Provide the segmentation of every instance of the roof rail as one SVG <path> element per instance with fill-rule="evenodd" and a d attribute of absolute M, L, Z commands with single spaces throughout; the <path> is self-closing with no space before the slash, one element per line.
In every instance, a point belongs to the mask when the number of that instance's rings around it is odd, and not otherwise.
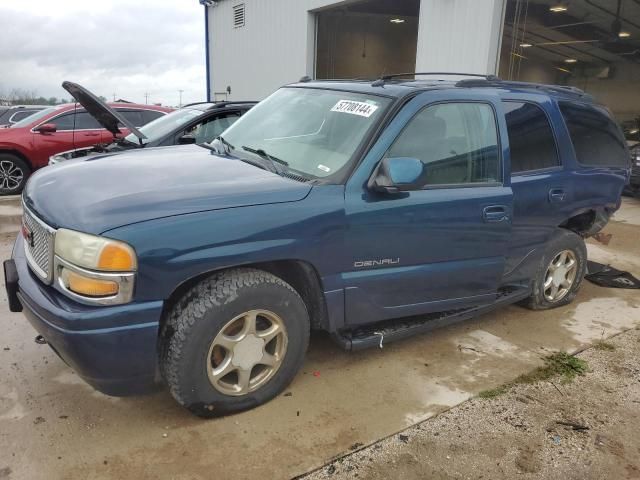
<path fill-rule="evenodd" d="M 409 76 L 428 75 L 435 76 L 433 75 L 446 76 L 461 76 L 476 77 L 481 78 L 488 81 L 493 81 L 500 80 L 497 76 L 489 74 L 464 73 L 450 72 L 405 72 L 407 73 L 402 73 L 386 75 L 381 76 L 380 78 L 372 83 L 372 86 L 383 86 L 387 80 L 391 80 L 395 78 L 399 78 Z"/>
<path fill-rule="evenodd" d="M 589 95 L 581 89 L 571 86 L 552 85 L 527 82 L 513 81 L 509 81 L 497 79 L 490 80 L 468 79 L 457 81 L 456 86 L 463 87 L 506 87 L 527 88 L 554 92 L 578 96 L 579 97 L 588 97 Z"/>
<path fill-rule="evenodd" d="M 190 107 L 193 106 L 211 104 L 212 108 L 225 107 L 231 105 L 240 105 L 254 103 L 258 103 L 255 101 L 231 101 L 215 102 L 211 101 L 211 102 L 204 101 L 202 102 L 195 102 L 184 105 L 182 108 Z"/>

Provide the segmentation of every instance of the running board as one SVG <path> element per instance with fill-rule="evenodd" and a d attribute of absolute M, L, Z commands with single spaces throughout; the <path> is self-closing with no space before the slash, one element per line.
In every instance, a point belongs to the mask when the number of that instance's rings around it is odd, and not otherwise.
<path fill-rule="evenodd" d="M 530 288 L 520 287 L 503 289 L 497 296 L 496 300 L 493 304 L 420 316 L 389 320 L 384 321 L 352 330 L 337 332 L 332 337 L 343 350 L 354 351 L 372 347 L 381 347 L 386 343 L 403 339 L 457 323 L 492 311 L 496 309 L 519 301 L 528 298 L 531 294 Z"/>

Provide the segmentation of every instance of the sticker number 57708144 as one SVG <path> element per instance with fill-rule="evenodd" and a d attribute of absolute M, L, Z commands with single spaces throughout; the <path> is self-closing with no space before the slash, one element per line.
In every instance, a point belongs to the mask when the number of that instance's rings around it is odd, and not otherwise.
<path fill-rule="evenodd" d="M 369 103 L 347 100 L 341 100 L 330 110 L 333 112 L 337 112 L 351 114 L 360 116 L 369 118 L 378 108 L 378 106 Z"/>

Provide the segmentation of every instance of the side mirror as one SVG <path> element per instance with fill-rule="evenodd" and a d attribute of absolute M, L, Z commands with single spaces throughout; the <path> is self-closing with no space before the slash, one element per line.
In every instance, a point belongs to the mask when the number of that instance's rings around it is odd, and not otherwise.
<path fill-rule="evenodd" d="M 46 123 L 41 125 L 34 129 L 34 131 L 35 131 L 42 134 L 49 134 L 57 132 L 57 128 L 56 124 L 52 123 Z"/>
<path fill-rule="evenodd" d="M 197 143 L 196 142 L 196 138 L 194 135 L 190 134 L 184 134 L 178 139 L 178 143 L 182 145 L 193 144 Z"/>
<path fill-rule="evenodd" d="M 425 166 L 419 159 L 407 157 L 395 157 L 393 158 L 384 158 L 375 170 L 368 183 L 368 188 L 374 191 L 390 194 L 421 189 L 424 183 Z"/>

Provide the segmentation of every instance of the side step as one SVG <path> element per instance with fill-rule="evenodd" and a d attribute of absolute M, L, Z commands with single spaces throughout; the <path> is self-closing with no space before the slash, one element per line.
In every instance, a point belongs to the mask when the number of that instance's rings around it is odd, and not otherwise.
<path fill-rule="evenodd" d="M 501 291 L 497 296 L 496 301 L 492 304 L 475 307 L 406 318 L 388 320 L 347 331 L 336 332 L 332 337 L 344 350 L 355 351 L 373 347 L 381 347 L 385 343 L 399 340 L 447 326 L 490 312 L 496 309 L 519 301 L 529 297 L 531 293 L 530 288 L 518 287 L 511 287 Z"/>

